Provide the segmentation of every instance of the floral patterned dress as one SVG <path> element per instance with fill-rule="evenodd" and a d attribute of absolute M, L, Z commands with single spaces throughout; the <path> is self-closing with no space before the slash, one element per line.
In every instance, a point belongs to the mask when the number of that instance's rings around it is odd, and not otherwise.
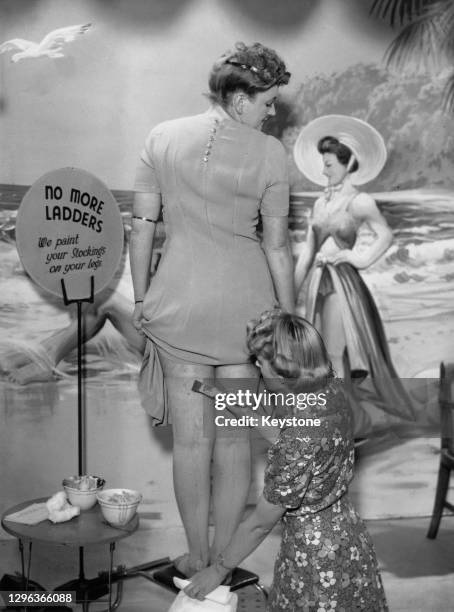
<path fill-rule="evenodd" d="M 340 382 L 334 381 L 325 390 L 326 406 L 318 405 L 313 413 L 309 414 L 307 409 L 299 412 L 298 417 L 317 416 L 321 422 L 320 427 L 288 427 L 282 430 L 277 441 L 269 451 L 265 479 L 264 497 L 270 502 L 287 508 L 282 520 L 283 533 L 281 545 L 274 569 L 274 578 L 267 610 L 271 612 L 357 612 L 387 612 L 388 608 L 372 542 L 364 524 L 349 500 L 347 490 L 353 474 L 354 454 L 352 434 L 352 418 Z"/>

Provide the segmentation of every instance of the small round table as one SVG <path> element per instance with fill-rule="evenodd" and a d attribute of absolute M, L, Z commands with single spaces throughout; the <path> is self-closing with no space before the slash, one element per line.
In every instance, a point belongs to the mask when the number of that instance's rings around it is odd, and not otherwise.
<path fill-rule="evenodd" d="M 18 539 L 21 557 L 22 571 L 25 586 L 28 586 L 33 542 L 44 542 L 59 545 L 79 548 L 79 577 L 59 587 L 55 591 L 75 591 L 81 595 L 76 600 L 82 604 L 83 612 L 88 612 L 89 604 L 85 587 L 87 583 L 84 572 L 84 547 L 89 545 L 104 544 L 109 544 L 110 550 L 110 563 L 108 577 L 109 611 L 113 610 L 111 593 L 113 564 L 113 555 L 116 542 L 130 535 L 138 529 L 139 519 L 137 513 L 128 524 L 120 528 L 113 527 L 104 521 L 100 507 L 97 503 L 93 508 L 81 511 L 80 515 L 66 522 L 55 524 L 48 520 L 43 521 L 35 525 L 27 525 L 7 520 L 7 516 L 33 504 L 46 502 L 47 498 L 40 498 L 18 504 L 7 510 L 2 516 L 1 523 L 4 530 Z M 29 543 L 29 552 L 27 574 L 25 572 L 24 541 Z"/>

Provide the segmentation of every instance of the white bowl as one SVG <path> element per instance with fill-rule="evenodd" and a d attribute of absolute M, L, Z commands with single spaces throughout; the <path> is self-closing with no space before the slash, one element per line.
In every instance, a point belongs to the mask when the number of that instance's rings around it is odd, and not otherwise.
<path fill-rule="evenodd" d="M 71 477 L 63 480 L 63 487 L 69 501 L 73 506 L 77 506 L 82 510 L 86 510 L 91 508 L 97 503 L 96 493 L 102 489 L 106 481 L 98 477 L 94 476 L 96 480 L 96 487 L 86 490 L 82 490 L 78 488 L 78 484 L 80 481 L 80 477 L 76 476 Z"/>
<path fill-rule="evenodd" d="M 100 504 L 102 513 L 105 520 L 112 525 L 117 526 L 124 526 L 133 518 L 137 511 L 138 506 L 142 500 L 142 495 L 138 491 L 117 488 L 115 489 L 107 489 L 103 491 L 99 491 L 96 495 L 99 504 Z"/>

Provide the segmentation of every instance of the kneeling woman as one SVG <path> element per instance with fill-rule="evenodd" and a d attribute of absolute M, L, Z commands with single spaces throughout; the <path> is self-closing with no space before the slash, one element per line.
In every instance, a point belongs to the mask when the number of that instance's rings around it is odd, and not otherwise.
<path fill-rule="evenodd" d="M 211 566 L 194 575 L 185 591 L 188 595 L 200 599 L 220 584 L 230 572 L 262 542 L 278 520 L 282 520 L 282 542 L 275 565 L 273 583 L 267 610 L 273 612 L 319 609 L 342 611 L 364 610 L 379 612 L 388 610 L 373 545 L 363 523 L 349 500 L 348 487 L 353 475 L 354 452 L 352 434 L 352 416 L 340 382 L 333 377 L 331 364 L 321 337 L 312 325 L 300 317 L 275 311 L 268 311 L 249 329 L 248 346 L 260 366 L 268 391 L 292 394 L 315 393 L 320 401 L 314 408 L 306 408 L 302 414 L 306 417 L 315 416 L 321 420 L 320 427 L 289 427 L 281 430 L 278 440 L 269 451 L 263 493 L 254 511 L 237 529 L 230 542 Z"/>

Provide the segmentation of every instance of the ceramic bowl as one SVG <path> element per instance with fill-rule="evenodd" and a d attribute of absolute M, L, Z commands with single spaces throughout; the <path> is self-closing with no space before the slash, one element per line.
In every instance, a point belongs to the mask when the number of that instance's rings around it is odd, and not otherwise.
<path fill-rule="evenodd" d="M 118 488 L 114 489 L 108 489 L 97 492 L 96 496 L 104 518 L 108 523 L 114 526 L 124 526 L 135 516 L 138 507 L 143 498 L 140 492 L 129 489 L 123 489 Z"/>
<path fill-rule="evenodd" d="M 86 510 L 92 508 L 97 502 L 97 494 L 103 487 L 105 483 L 105 480 L 96 476 L 85 477 L 74 476 L 64 479 L 62 484 L 69 502 L 74 506 L 78 506 L 82 510 Z"/>

